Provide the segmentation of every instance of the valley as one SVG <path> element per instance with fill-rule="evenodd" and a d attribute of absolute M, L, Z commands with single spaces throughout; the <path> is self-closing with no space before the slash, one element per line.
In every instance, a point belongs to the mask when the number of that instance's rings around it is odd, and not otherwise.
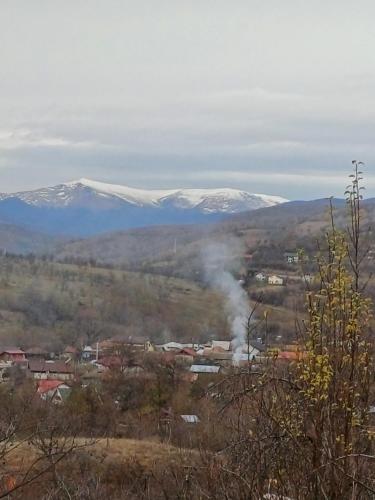
<path fill-rule="evenodd" d="M 200 498 L 201 490 L 210 498 L 238 498 L 250 488 L 231 473 L 237 469 L 262 492 L 257 469 L 260 455 L 284 457 L 269 425 L 269 411 L 282 430 L 289 412 L 297 411 L 292 398 L 298 398 L 298 411 L 307 413 L 300 421 L 292 414 L 290 426 L 304 426 L 310 407 L 304 403 L 306 395 L 299 385 L 309 373 L 310 359 L 316 360 L 319 373 L 322 356 L 307 339 L 314 324 L 313 308 L 305 309 L 310 297 L 318 311 L 325 288 L 325 263 L 318 256 L 328 254 L 332 265 L 340 267 L 340 235 L 347 234 L 347 206 L 344 200 L 332 200 L 336 235 L 334 241 L 328 238 L 331 220 L 328 200 L 292 202 L 226 215 L 225 219 L 191 224 L 163 224 L 83 236 L 53 234 L 7 223 L 0 224 L 0 239 L 4 246 L 0 258 L 0 396 L 4 403 L 0 408 L 0 420 L 9 419 L 13 427 L 0 451 L 4 464 L 0 492 L 20 492 L 22 499 L 46 494 L 46 486 L 36 480 L 42 474 L 51 491 L 73 491 L 88 498 L 130 495 L 134 498 L 175 498 L 175 491 L 183 498 Z M 375 256 L 375 239 L 370 227 L 375 211 L 374 200 L 366 200 L 361 211 L 363 254 L 360 261 L 368 298 L 375 299 L 375 279 L 371 274 Z M 362 317 L 368 330 L 373 329 L 373 320 L 364 301 Z M 281 481 L 292 491 L 296 490 L 288 475 L 281 474 Z M 304 456 L 296 450 L 294 468 L 298 471 Z M 343 301 L 349 301 L 351 278 L 347 278 Z M 247 455 L 245 446 L 252 446 L 256 435 L 255 454 Z M 333 360 L 339 354 L 327 341 Z M 371 419 L 365 423 L 366 432 L 372 433 Z M 292 447 L 295 437 L 284 438 Z M 103 222 L 111 212 L 103 211 Z"/>

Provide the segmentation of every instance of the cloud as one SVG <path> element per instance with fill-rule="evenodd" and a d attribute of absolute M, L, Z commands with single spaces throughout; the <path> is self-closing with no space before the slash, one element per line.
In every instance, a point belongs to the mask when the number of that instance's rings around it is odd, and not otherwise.
<path fill-rule="evenodd" d="M 162 0 L 157 5 L 146 1 L 64 2 L 52 7 L 46 2 L 21 1 L 4 3 L 0 20 L 0 41 L 2 60 L 2 92 L 0 98 L 0 180 L 3 190 L 16 190 L 83 176 L 150 187 L 226 185 L 262 192 L 266 190 L 290 198 L 342 193 L 341 179 L 345 177 L 353 157 L 366 161 L 370 170 L 375 161 L 373 131 L 375 127 L 375 42 L 372 23 L 375 13 L 375 3 L 365 0 L 359 7 L 334 0 L 328 4 L 320 1 L 307 6 L 295 0 L 285 3 L 277 1 L 238 0 L 235 4 L 220 0 L 203 2 Z M 369 190 L 374 185 L 369 177 Z"/>
<path fill-rule="evenodd" d="M 28 129 L 20 128 L 21 129 L 8 130 L 0 129 L 0 150 L 19 150 L 23 148 L 38 148 L 42 147 L 53 148 L 63 148 L 67 147 L 72 148 L 93 147 L 94 143 L 87 141 L 74 141 L 66 138 L 47 135 L 45 135 L 39 131 L 33 131 Z"/>

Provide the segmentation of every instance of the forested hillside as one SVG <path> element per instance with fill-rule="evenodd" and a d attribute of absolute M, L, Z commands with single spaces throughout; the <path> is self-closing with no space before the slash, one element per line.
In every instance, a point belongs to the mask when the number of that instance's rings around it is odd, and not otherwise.
<path fill-rule="evenodd" d="M 156 341 L 166 341 L 177 338 L 186 340 L 208 338 L 213 335 L 223 337 L 227 335 L 226 320 L 221 310 L 221 300 L 218 295 L 191 282 L 179 279 L 98 268 L 87 265 L 76 266 L 31 258 L 4 256 L 0 258 L 0 345 L 42 346 L 51 350 L 58 350 L 69 344 L 80 345 L 84 342 L 92 343 L 99 339 L 117 336 L 129 336 Z"/>
<path fill-rule="evenodd" d="M 289 202 L 276 207 L 271 207 L 235 215 L 225 222 L 214 224 L 183 226 L 166 226 L 111 233 L 93 238 L 59 244 L 56 253 L 57 260 L 90 260 L 136 270 L 183 277 L 196 280 L 203 273 L 202 256 L 208 246 L 217 243 L 224 243 L 230 248 L 237 267 L 244 255 L 254 254 L 256 266 L 266 266 L 273 263 L 283 265 L 283 251 L 295 248 L 303 248 L 312 254 L 316 249 L 316 244 L 330 225 L 329 204 L 328 198 L 314 201 Z M 345 200 L 333 200 L 337 227 L 343 226 L 346 219 Z M 364 205 L 364 225 L 371 225 L 375 212 L 375 202 L 369 199 Z"/>

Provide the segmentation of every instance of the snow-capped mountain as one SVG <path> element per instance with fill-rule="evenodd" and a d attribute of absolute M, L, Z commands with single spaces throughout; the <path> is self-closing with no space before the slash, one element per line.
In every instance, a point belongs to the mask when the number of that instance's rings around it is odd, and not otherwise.
<path fill-rule="evenodd" d="M 251 194 L 245 191 L 227 188 L 213 189 L 184 189 L 162 190 L 147 190 L 132 188 L 121 185 L 109 184 L 82 178 L 78 180 L 36 190 L 9 194 L 0 194 L 0 199 L 17 198 L 30 205 L 41 207 L 49 207 L 60 208 L 70 206 L 93 206 L 94 201 L 101 202 L 106 201 L 108 205 L 123 202 L 140 207 L 155 207 L 172 206 L 178 209 L 198 209 L 204 213 L 235 213 L 270 206 L 289 201 L 281 197 L 258 194 Z"/>
<path fill-rule="evenodd" d="M 79 180 L 41 189 L 10 194 L 0 194 L 0 222 L 16 224 L 36 230 L 56 234 L 63 234 L 73 236 L 84 236 L 132 228 L 165 224 L 180 224 L 216 221 L 228 215 L 275 205 L 288 201 L 280 197 L 249 193 L 245 191 L 227 188 L 213 189 L 194 189 L 148 190 L 132 188 L 125 186 L 104 183 L 87 179 Z"/>

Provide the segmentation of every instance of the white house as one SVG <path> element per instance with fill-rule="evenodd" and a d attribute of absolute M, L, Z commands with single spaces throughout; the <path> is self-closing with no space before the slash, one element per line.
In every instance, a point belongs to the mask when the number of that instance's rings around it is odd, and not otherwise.
<path fill-rule="evenodd" d="M 82 362 L 83 361 L 88 361 L 93 359 L 96 357 L 96 353 L 95 349 L 88 345 L 85 345 L 83 349 L 81 355 Z"/>
<path fill-rule="evenodd" d="M 226 351 L 230 351 L 231 349 L 231 341 L 225 341 L 213 340 L 212 343 L 212 349 L 214 350 L 216 349 Z"/>
<path fill-rule="evenodd" d="M 268 284 L 273 285 L 279 286 L 284 284 L 284 279 L 276 275 L 273 275 L 268 277 Z"/>
<path fill-rule="evenodd" d="M 259 282 L 263 282 L 267 280 L 267 276 L 264 273 L 260 272 L 256 274 L 255 275 L 255 280 Z"/>
<path fill-rule="evenodd" d="M 284 257 L 287 263 L 292 264 L 297 264 L 299 261 L 299 256 L 298 252 L 285 252 L 284 255 Z"/>
<path fill-rule="evenodd" d="M 240 359 L 244 361 L 248 360 L 252 360 L 261 355 L 266 349 L 265 345 L 257 341 L 252 340 L 248 343 L 244 343 L 242 347 L 242 351 L 238 357 L 238 352 L 236 356 Z"/>

